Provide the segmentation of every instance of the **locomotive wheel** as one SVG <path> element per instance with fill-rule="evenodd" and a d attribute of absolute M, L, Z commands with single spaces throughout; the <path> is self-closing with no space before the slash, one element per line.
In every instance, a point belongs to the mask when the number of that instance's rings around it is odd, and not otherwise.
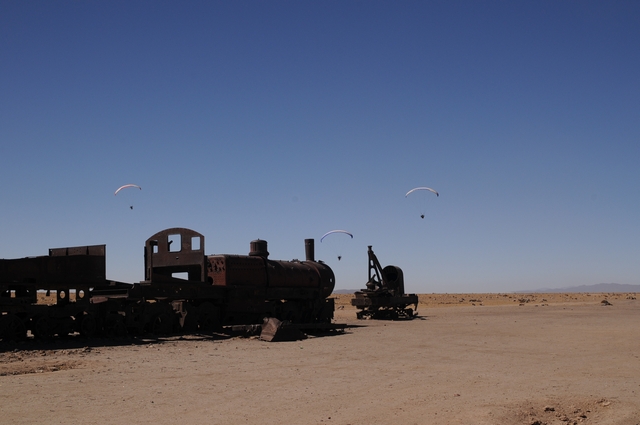
<path fill-rule="evenodd" d="M 197 308 L 189 305 L 185 312 L 181 312 L 181 315 L 178 330 L 185 333 L 189 333 L 197 331 L 198 325 Z"/>
<path fill-rule="evenodd" d="M 158 335 L 167 335 L 172 333 L 173 329 L 173 323 L 172 316 L 168 313 L 164 312 L 157 315 L 152 319 L 151 324 L 151 333 Z"/>
<path fill-rule="evenodd" d="M 6 341 L 14 341 L 18 342 L 23 341 L 27 338 L 27 331 L 26 327 L 24 323 L 19 317 L 14 314 L 9 314 L 4 316 L 0 317 L 1 321 L 0 322 L 0 338 Z"/>
<path fill-rule="evenodd" d="M 220 325 L 219 309 L 209 302 L 205 302 L 198 307 L 198 322 L 200 330 L 208 332 L 220 329 L 221 323 Z"/>
<path fill-rule="evenodd" d="M 86 314 L 81 317 L 80 326 L 80 334 L 84 337 L 88 338 L 93 336 L 96 332 L 97 328 L 97 323 L 92 314 Z"/>
<path fill-rule="evenodd" d="M 200 329 L 207 332 L 216 330 L 220 328 L 220 323 L 219 319 L 215 314 L 209 313 L 205 313 L 200 316 L 199 325 Z"/>
<path fill-rule="evenodd" d="M 127 329 L 123 321 L 119 319 L 109 319 L 105 327 L 106 332 L 109 337 L 116 338 L 120 338 L 124 337 L 128 335 Z"/>
<path fill-rule="evenodd" d="M 52 337 L 52 324 L 49 318 L 44 316 L 40 316 L 35 318 L 35 324 L 32 330 L 36 338 L 41 339 L 48 339 Z"/>

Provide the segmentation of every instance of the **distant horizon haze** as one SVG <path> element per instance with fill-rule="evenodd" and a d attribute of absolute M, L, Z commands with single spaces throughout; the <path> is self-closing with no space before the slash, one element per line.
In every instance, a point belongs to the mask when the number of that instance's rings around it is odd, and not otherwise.
<path fill-rule="evenodd" d="M 533 290 L 501 291 L 508 293 L 640 293 L 640 285 L 634 285 L 611 283 L 601 283 L 603 284 L 585 285 L 581 285 L 572 287 L 558 288 L 542 288 Z M 336 294 L 348 294 L 360 291 L 363 289 L 339 289 L 332 292 Z M 495 293 L 491 292 L 479 291 L 481 292 L 472 292 L 475 293 Z M 424 294 L 429 294 L 434 292 L 427 292 Z M 452 293 L 461 293 L 459 292 L 449 292 Z"/>

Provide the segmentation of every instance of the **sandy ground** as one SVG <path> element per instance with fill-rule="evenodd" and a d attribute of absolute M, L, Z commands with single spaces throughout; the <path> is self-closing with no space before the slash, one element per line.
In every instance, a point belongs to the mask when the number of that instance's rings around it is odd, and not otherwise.
<path fill-rule="evenodd" d="M 640 425 L 640 303 L 633 294 L 421 294 L 418 319 L 410 321 L 357 321 L 348 295 L 337 295 L 336 322 L 349 324 L 345 332 L 293 342 L 268 343 L 255 338 L 229 338 L 207 335 L 148 339 L 82 341 L 76 338 L 48 343 L 31 342 L 0 346 L 0 423 L 13 424 L 339 424 L 343 425 L 396 424 L 607 424 Z"/>

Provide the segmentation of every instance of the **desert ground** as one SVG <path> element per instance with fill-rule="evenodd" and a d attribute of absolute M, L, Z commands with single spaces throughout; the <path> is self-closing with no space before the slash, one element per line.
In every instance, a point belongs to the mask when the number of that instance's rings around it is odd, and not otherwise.
<path fill-rule="evenodd" d="M 0 424 L 305 424 L 367 425 L 374 424 L 605 424 L 640 425 L 640 303 L 634 294 L 566 294 L 420 294 L 419 317 L 410 321 L 357 320 L 348 295 L 336 295 L 336 323 L 347 323 L 345 331 L 288 342 L 265 342 L 255 337 L 245 338 L 216 335 L 197 335 L 117 340 L 83 340 L 72 337 L 64 341 L 12 343 L 0 346 Z"/>

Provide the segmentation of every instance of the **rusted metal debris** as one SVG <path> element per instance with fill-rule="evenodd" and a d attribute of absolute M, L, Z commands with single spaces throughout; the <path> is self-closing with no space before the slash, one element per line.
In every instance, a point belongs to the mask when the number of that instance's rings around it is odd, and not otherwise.
<path fill-rule="evenodd" d="M 306 338 L 305 334 L 295 327 L 286 325 L 288 324 L 275 318 L 266 318 L 263 323 L 260 335 L 260 339 L 268 342 L 285 341 L 294 341 Z"/>
<path fill-rule="evenodd" d="M 368 281 L 365 288 L 355 293 L 355 298 L 351 299 L 351 304 L 358 308 L 357 319 L 412 319 L 417 315 L 418 299 L 417 294 L 404 294 L 404 279 L 402 269 L 391 265 L 382 268 L 370 245 L 368 248 Z M 412 304 L 415 308 L 409 308 Z"/>
<path fill-rule="evenodd" d="M 221 332 L 234 336 L 247 337 L 254 337 L 258 336 L 261 340 L 272 342 L 301 340 L 306 338 L 310 335 L 324 335 L 332 333 L 343 332 L 347 326 L 346 324 L 332 323 L 292 323 L 288 321 L 281 321 L 276 318 L 270 317 L 266 317 L 262 324 L 240 325 L 225 326 Z"/>

